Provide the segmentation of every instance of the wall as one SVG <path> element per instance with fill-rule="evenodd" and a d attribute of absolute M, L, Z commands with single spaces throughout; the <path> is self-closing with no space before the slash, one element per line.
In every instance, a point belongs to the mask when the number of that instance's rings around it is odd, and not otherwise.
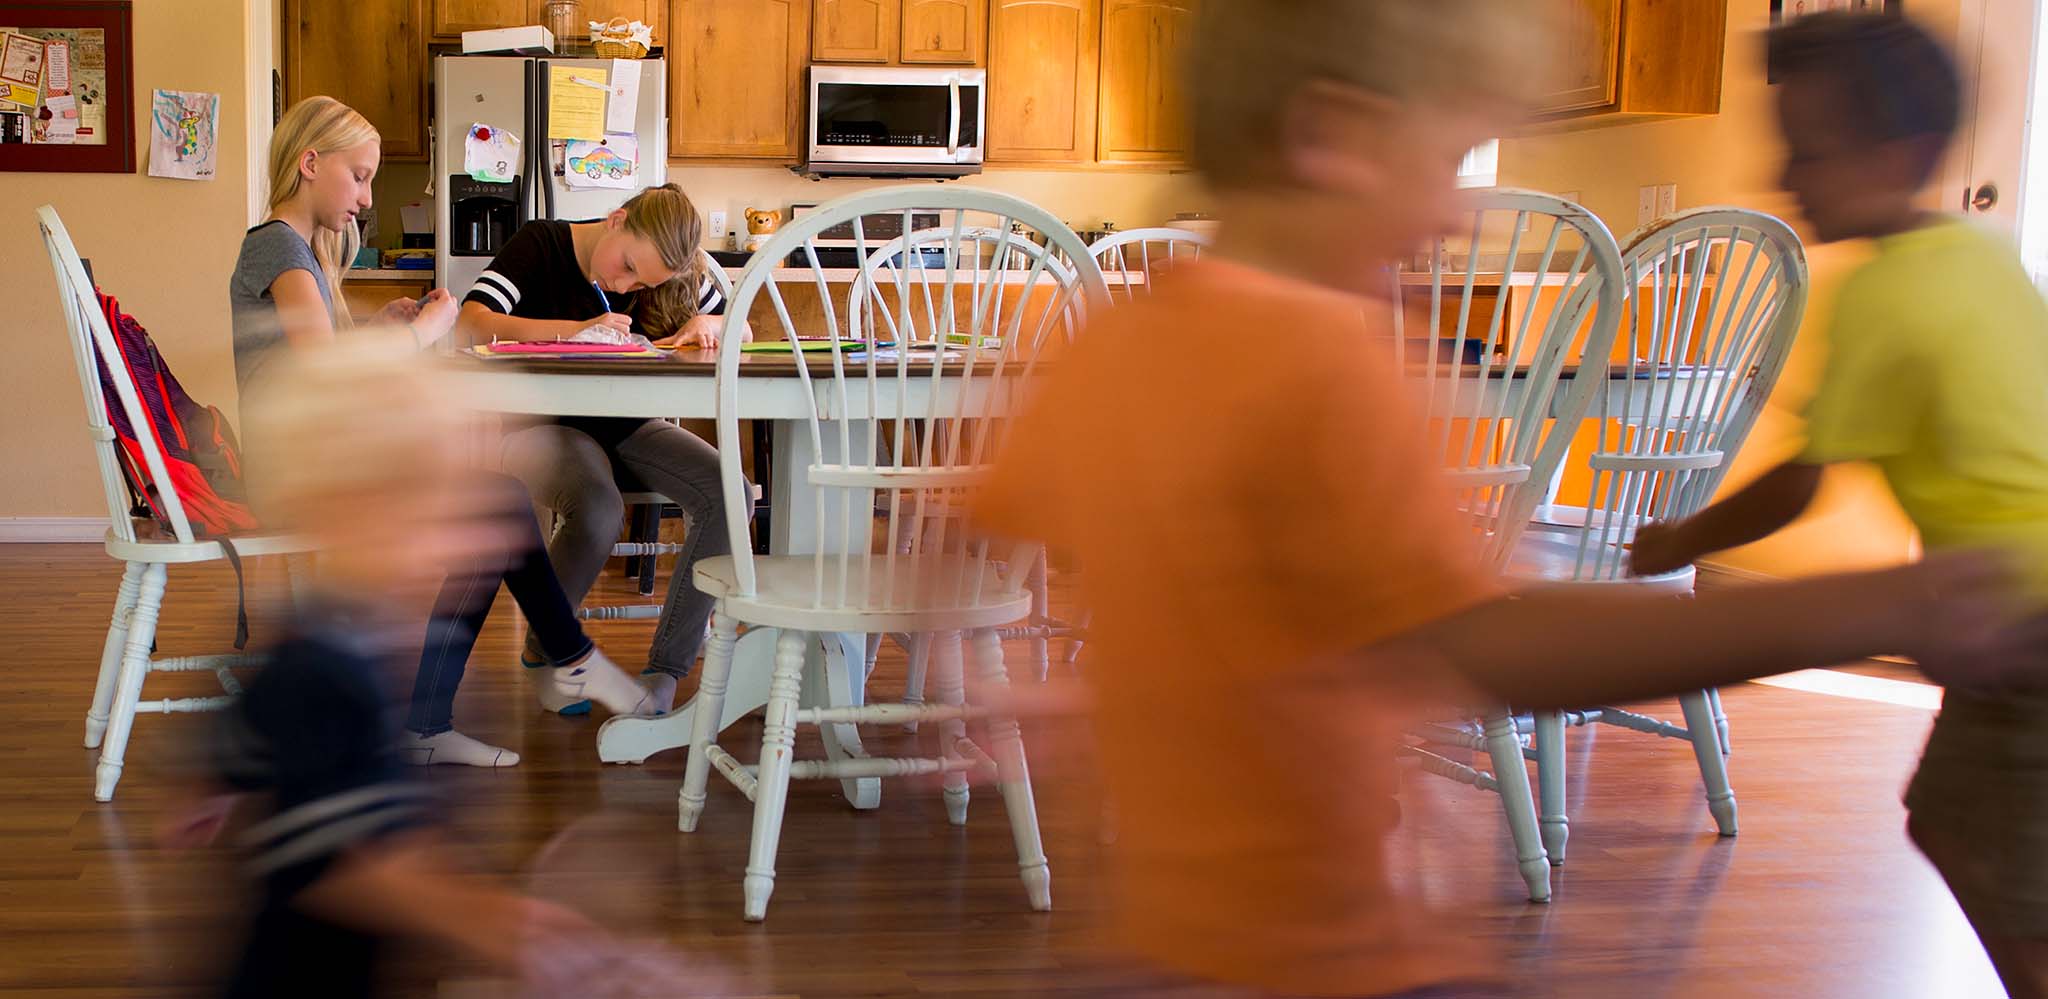
<path fill-rule="evenodd" d="M 55 296 L 54 279 L 31 214 L 40 204 L 55 204 L 82 254 L 92 259 L 98 280 L 150 329 L 195 398 L 232 408 L 234 397 L 226 285 L 250 211 L 250 89 L 248 22 L 252 17 L 273 20 L 269 0 L 147 0 L 134 5 L 135 130 L 142 142 L 134 175 L 0 173 L 0 246 L 0 300 L 7 314 L 7 361 L 0 369 L 0 533 L 17 517 L 103 517 L 106 513 L 84 425 L 80 385 Z M 216 92 L 221 94 L 217 177 L 208 183 L 146 177 L 148 97 L 152 88 Z"/>
<path fill-rule="evenodd" d="M 1578 191 L 1584 204 L 1604 219 L 1623 242 L 1636 225 L 1637 189 L 1642 185 L 1677 183 L 1680 208 L 1726 203 L 1766 211 L 1798 224 L 1796 207 L 1775 186 L 1780 147 L 1762 65 L 1760 36 L 1769 22 L 1767 0 L 1730 0 L 1722 112 L 1717 116 L 1513 138 L 1501 143 L 1500 183 L 1555 192 Z M 1851 468 L 1831 471 L 1816 509 L 1789 530 L 1758 544 L 1724 555 L 1719 561 L 1736 568 L 1775 574 L 1796 574 L 1900 561 L 1912 551 L 1911 532 L 1872 470 Z M 1728 485 L 1735 489 L 1793 452 L 1800 444 L 1799 409 L 1812 390 L 1826 352 L 1824 319 L 1840 281 L 1867 251 L 1859 246 L 1815 246 L 1809 240 L 1808 251 L 1814 284 L 1806 321 L 1778 389 L 1731 474 Z M 1908 8 L 1946 38 L 1953 35 L 1961 0 L 1913 0 Z"/>

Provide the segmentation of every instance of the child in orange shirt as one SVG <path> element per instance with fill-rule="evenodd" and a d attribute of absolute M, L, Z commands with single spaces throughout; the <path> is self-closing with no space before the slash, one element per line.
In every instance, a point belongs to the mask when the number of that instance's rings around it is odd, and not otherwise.
<path fill-rule="evenodd" d="M 1956 682 L 1982 681 L 1984 650 L 2010 634 L 1996 608 L 2004 573 L 1974 559 L 1704 594 L 1688 603 L 1622 593 L 1534 592 L 1508 599 L 1472 555 L 1390 358 L 1367 339 L 1382 326 L 1384 267 L 1456 221 L 1455 168 L 1466 150 L 1511 125 L 1526 38 L 1506 28 L 1521 6 L 1508 0 L 1209 0 L 1198 16 L 1190 82 L 1195 164 L 1213 188 L 1222 227 L 1210 256 L 1169 276 L 1149 299 L 1099 314 L 1015 426 L 979 512 L 986 528 L 1056 543 L 1085 565 L 1100 766 L 1117 810 L 1115 941 L 1135 959 L 1178 975 L 1288 995 L 1389 995 L 1454 981 L 1485 965 L 1401 904 L 1381 854 L 1395 781 L 1387 763 L 1404 726 L 1453 704 L 1493 701 L 1529 707 L 1625 701 L 1904 649 Z M 1600 642 L 1581 641 L 1580 622 L 1605 621 Z"/>

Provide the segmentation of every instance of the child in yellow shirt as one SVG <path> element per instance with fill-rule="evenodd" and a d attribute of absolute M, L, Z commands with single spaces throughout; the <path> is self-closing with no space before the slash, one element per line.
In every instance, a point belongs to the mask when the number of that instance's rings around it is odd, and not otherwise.
<path fill-rule="evenodd" d="M 2033 604 L 2048 604 L 2048 310 L 2008 241 L 1959 219 L 1920 211 L 1915 197 L 1937 168 L 1958 124 L 1959 88 L 1955 66 L 1939 44 L 1904 18 L 1824 13 L 1773 32 L 1768 46 L 1788 154 L 1782 178 L 1821 240 L 1874 240 L 1877 255 L 1847 280 L 1830 323 L 1830 359 L 1807 413 L 1808 441 L 1801 455 L 1688 521 L 1639 533 L 1632 563 L 1636 571 L 1655 574 L 1777 531 L 1809 506 L 1825 465 L 1853 461 L 1875 463 L 1930 550 L 1970 547 L 2009 551 Z M 2048 698 L 1950 690 L 1907 796 L 1912 837 L 1946 878 L 2013 996 L 2048 996 Z"/>

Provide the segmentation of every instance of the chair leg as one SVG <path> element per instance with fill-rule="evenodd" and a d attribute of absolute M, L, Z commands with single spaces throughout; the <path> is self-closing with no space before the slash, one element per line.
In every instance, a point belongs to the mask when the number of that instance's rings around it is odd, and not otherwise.
<path fill-rule="evenodd" d="M 706 751 L 716 741 L 733 660 L 737 635 L 737 622 L 722 611 L 714 613 L 711 636 L 707 642 L 703 668 L 691 731 L 685 777 L 679 796 L 679 830 L 694 833 L 706 804 L 710 764 Z"/>
<path fill-rule="evenodd" d="M 640 533 L 644 543 L 659 543 L 660 525 L 664 507 L 660 504 L 651 504 L 643 507 L 641 514 L 642 520 Z M 652 596 L 655 591 L 655 580 L 657 565 L 657 557 L 650 555 L 641 558 L 638 565 L 638 591 L 641 596 Z"/>
<path fill-rule="evenodd" d="M 1013 716 L 1002 714 L 989 717 L 987 727 L 998 773 L 998 786 L 1010 822 L 1020 870 L 1033 911 L 1051 910 L 1050 873 L 1040 834 L 1026 756 L 1018 723 Z M 972 647 L 975 666 L 983 683 L 999 696 L 1009 688 L 1000 640 L 993 629 L 980 629 L 973 634 Z"/>
<path fill-rule="evenodd" d="M 131 613 L 136 604 L 146 566 L 139 562 L 127 562 L 117 592 L 117 598 L 104 646 L 94 693 L 86 721 L 84 747 L 90 749 L 100 746 L 108 725 L 108 713 L 113 700 L 125 647 Z"/>
<path fill-rule="evenodd" d="M 1048 681 L 1050 672 L 1049 641 L 1045 636 L 1042 627 L 1051 617 L 1048 582 L 1048 560 L 1045 551 L 1042 547 L 1027 577 L 1026 584 L 1032 595 L 1031 623 L 1041 626 L 1034 629 L 1034 636 L 1029 642 L 1038 681 L 1043 684 Z"/>
<path fill-rule="evenodd" d="M 1732 755 L 1732 743 L 1730 739 L 1728 720 L 1722 704 L 1721 694 L 1718 688 L 1712 688 L 1707 691 L 1708 699 L 1721 752 L 1724 756 Z"/>
<path fill-rule="evenodd" d="M 934 653 L 937 673 L 938 699 L 942 705 L 958 707 L 964 704 L 963 637 L 957 630 L 930 637 L 929 641 L 936 646 Z M 949 820 L 953 825 L 964 825 L 967 819 L 970 794 L 966 773 L 956 771 L 945 775 L 943 793 Z M 964 720 L 952 719 L 940 723 L 940 743 L 942 754 L 952 748 L 967 733 Z"/>
<path fill-rule="evenodd" d="M 1737 835 L 1737 809 L 1706 691 L 1695 691 L 1681 696 L 1679 700 L 1706 791 L 1708 806 L 1721 836 L 1730 837 Z"/>
<path fill-rule="evenodd" d="M 1542 842 L 1525 762 L 1515 721 L 1511 714 L 1503 712 L 1487 718 L 1484 729 L 1487 748 L 1495 771 L 1498 789 L 1516 851 L 1519 869 L 1528 887 L 1531 902 L 1550 901 L 1550 866 Z"/>
<path fill-rule="evenodd" d="M 775 863 L 793 759 L 795 728 L 806 649 L 811 637 L 802 631 L 782 630 L 778 637 L 762 743 L 749 859 L 743 883 L 745 920 L 762 922 L 774 887 Z"/>
<path fill-rule="evenodd" d="M 925 702 L 925 694 L 929 669 L 933 635 L 926 633 L 911 635 L 911 643 L 908 655 L 904 703 L 913 706 L 922 706 Z M 918 729 L 918 722 L 912 721 L 905 724 L 905 730 L 914 734 Z"/>
<path fill-rule="evenodd" d="M 1542 841 L 1550 863 L 1554 867 L 1563 865 L 1569 832 L 1566 810 L 1566 777 L 1567 773 L 1562 715 L 1557 712 L 1536 712 L 1533 716 L 1537 761 L 1539 819 Z"/>
<path fill-rule="evenodd" d="M 133 725 L 143 682 L 150 669 L 150 658 L 167 579 L 167 566 L 153 563 L 144 569 L 136 602 L 131 614 L 122 657 L 115 696 L 95 777 L 95 799 L 102 802 L 110 801 L 122 772 L 126 747 Z"/>

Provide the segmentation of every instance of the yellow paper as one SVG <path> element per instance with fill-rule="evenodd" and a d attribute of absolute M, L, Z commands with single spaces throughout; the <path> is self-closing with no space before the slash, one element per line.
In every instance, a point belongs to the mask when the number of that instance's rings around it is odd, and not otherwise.
<path fill-rule="evenodd" d="M 550 66 L 548 134 L 551 139 L 572 139 L 599 140 L 603 138 L 606 101 L 608 90 L 607 71 L 600 69 L 580 69 Z"/>

